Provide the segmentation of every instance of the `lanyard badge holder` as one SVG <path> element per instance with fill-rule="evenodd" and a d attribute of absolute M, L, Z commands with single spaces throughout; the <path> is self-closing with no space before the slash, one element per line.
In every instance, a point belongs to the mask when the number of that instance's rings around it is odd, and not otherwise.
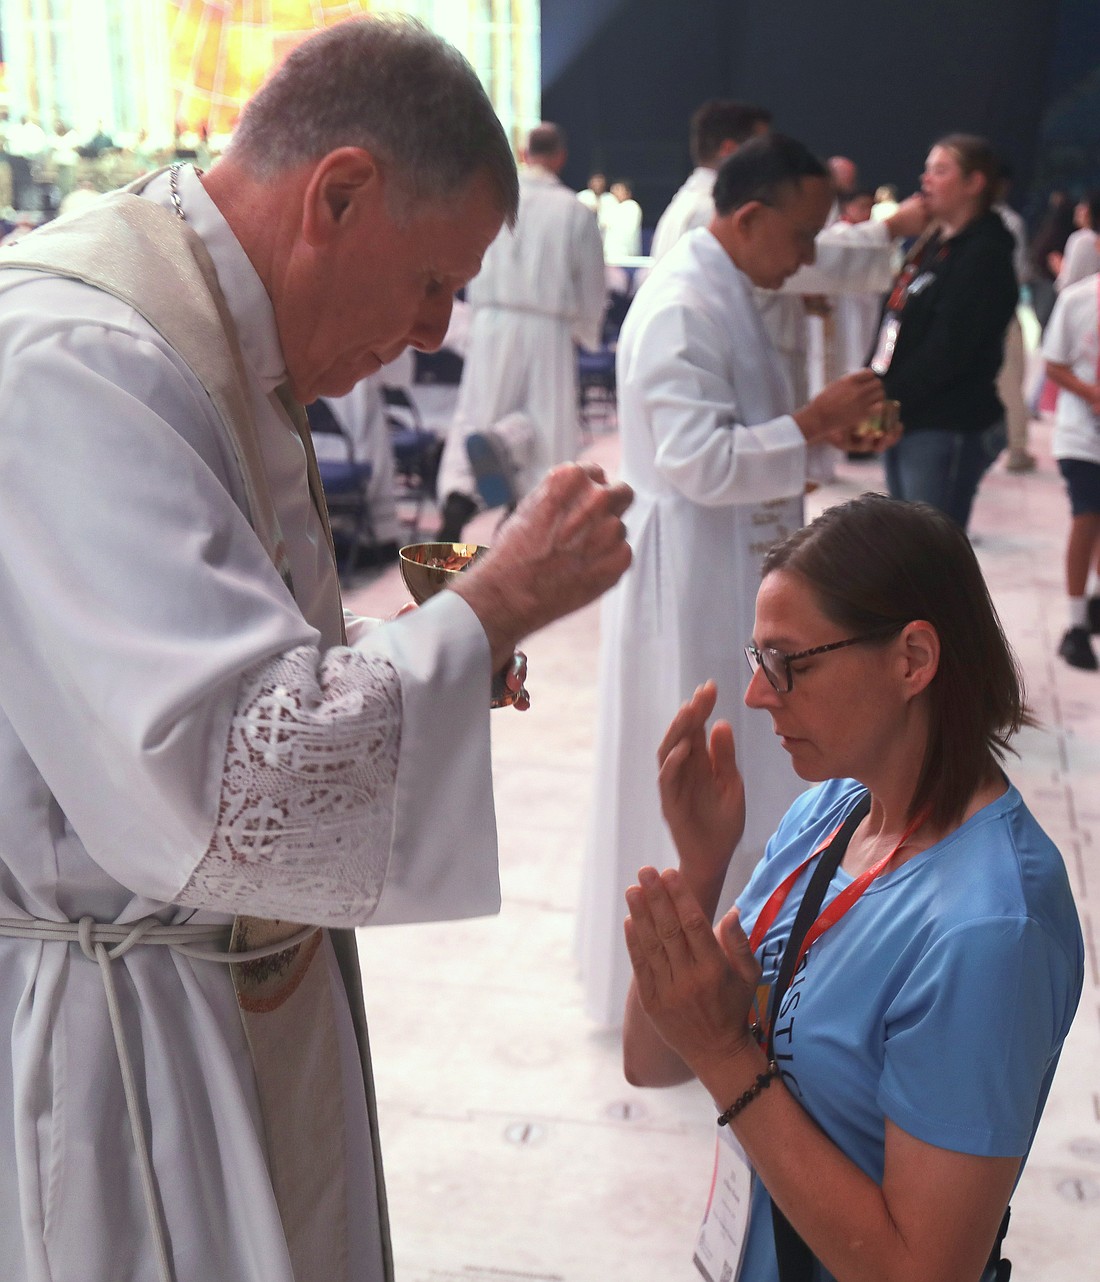
<path fill-rule="evenodd" d="M 836 897 L 824 914 L 821 910 L 828 887 L 841 863 L 856 828 L 870 810 L 871 798 L 868 792 L 857 803 L 823 850 L 796 914 L 767 1006 L 766 1047 L 769 1062 L 774 1060 L 774 1030 L 783 999 L 800 962 L 810 944 L 843 914 L 866 885 L 881 873 L 924 820 L 924 813 L 916 817 L 889 856 Z M 812 1282 L 816 1258 L 776 1204 L 771 1204 L 779 1282 Z M 982 1278 L 995 1282 L 1008 1282 L 1012 1264 L 1001 1256 L 1001 1247 L 1008 1228 L 1010 1209 L 1006 1210 Z"/>
<path fill-rule="evenodd" d="M 728 1126 L 720 1126 L 716 1143 L 715 1162 L 707 1205 L 692 1261 L 706 1282 L 723 1282 L 738 1275 L 747 1235 L 753 1175 L 747 1157 Z M 804 941 L 817 920 L 827 890 L 855 829 L 869 810 L 871 797 L 865 793 L 837 830 L 775 892 L 757 919 L 751 944 L 754 951 L 799 875 L 810 861 L 821 856 L 800 905 L 769 1002 L 762 987 L 758 992 L 758 1011 L 767 1029 L 767 1052 L 770 1063 L 774 1058 L 772 1031 L 785 992 L 802 957 Z M 813 1255 L 773 1204 L 777 1256 L 781 1282 L 810 1282 L 813 1266 Z"/>
<path fill-rule="evenodd" d="M 767 1024 L 767 1054 L 770 1062 L 774 1057 L 774 1030 L 782 1002 L 802 955 L 802 944 L 818 917 L 829 886 L 842 860 L 856 828 L 870 810 L 871 796 L 867 792 L 856 804 L 821 855 L 799 906 L 770 996 Z M 810 1282 L 813 1276 L 814 1256 L 773 1201 L 772 1206 L 773 1229 L 780 1282 Z"/>
<path fill-rule="evenodd" d="M 938 242 L 936 225 L 932 223 L 912 246 L 887 298 L 873 354 L 868 366 L 881 378 L 886 374 L 892 363 L 901 327 L 902 316 L 911 291 L 915 294 L 922 284 L 928 283 L 921 269 L 931 256 L 933 265 L 944 256 L 946 248 Z M 914 289 L 914 284 L 919 278 L 921 282 Z"/>

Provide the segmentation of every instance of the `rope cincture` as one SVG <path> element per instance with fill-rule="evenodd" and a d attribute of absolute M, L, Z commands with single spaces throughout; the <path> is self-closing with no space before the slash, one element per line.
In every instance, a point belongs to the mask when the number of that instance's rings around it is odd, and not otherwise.
<path fill-rule="evenodd" d="M 320 927 L 307 926 L 286 939 L 269 945 L 241 952 L 226 951 L 230 926 L 191 923 L 165 925 L 152 915 L 127 924 L 100 923 L 86 914 L 76 922 L 39 919 L 0 919 L 0 937 L 79 944 L 83 955 L 100 968 L 138 1163 L 141 1182 L 161 1282 L 174 1282 L 167 1244 L 167 1235 L 134 1073 L 125 1037 L 112 964 L 140 944 L 166 946 L 189 958 L 229 965 L 257 960 L 294 948 L 309 939 Z M 196 945 L 222 945 L 221 949 Z"/>

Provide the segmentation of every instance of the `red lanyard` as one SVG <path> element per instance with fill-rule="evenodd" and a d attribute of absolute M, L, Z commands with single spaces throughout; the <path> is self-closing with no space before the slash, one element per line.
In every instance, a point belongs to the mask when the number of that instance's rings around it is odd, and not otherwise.
<path fill-rule="evenodd" d="M 886 871 L 887 866 L 928 817 L 925 809 L 912 820 L 893 849 L 887 855 L 857 877 L 823 909 L 805 935 L 795 961 L 794 971 L 812 944 L 849 911 L 871 883 Z M 810 856 L 785 878 L 769 898 L 757 918 L 750 937 L 750 948 L 755 953 L 788 896 L 794 883 L 811 862 L 829 846 L 843 825 L 838 825 L 813 852 Z"/>
<path fill-rule="evenodd" d="M 947 256 L 949 248 L 947 242 L 940 242 L 934 233 L 929 239 L 917 242 L 911 251 L 909 257 L 896 278 L 886 304 L 885 313 L 899 315 L 904 311 L 908 299 L 910 288 L 917 275 L 925 269 L 925 263 L 929 264 L 929 269 L 933 268 Z"/>

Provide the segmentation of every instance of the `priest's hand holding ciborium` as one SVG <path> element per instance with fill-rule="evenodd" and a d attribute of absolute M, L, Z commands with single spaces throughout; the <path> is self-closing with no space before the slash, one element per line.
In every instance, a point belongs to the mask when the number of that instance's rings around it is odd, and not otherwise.
<path fill-rule="evenodd" d="M 523 687 L 527 662 L 516 649 L 524 637 L 593 601 L 616 582 L 629 565 L 631 555 L 621 517 L 634 497 L 628 485 L 610 483 L 597 465 L 569 463 L 553 468 L 500 527 L 491 549 L 474 544 L 414 544 L 402 550 L 399 563 L 407 588 L 418 603 L 446 588 L 463 598 L 482 624 L 489 645 L 493 685 L 493 706 L 527 707 L 530 701 Z"/>

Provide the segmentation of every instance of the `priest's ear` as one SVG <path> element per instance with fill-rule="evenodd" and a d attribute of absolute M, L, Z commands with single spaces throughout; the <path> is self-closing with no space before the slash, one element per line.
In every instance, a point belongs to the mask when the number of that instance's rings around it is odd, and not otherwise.
<path fill-rule="evenodd" d="M 769 207 L 765 202 L 758 200 L 750 200 L 730 211 L 727 216 L 738 231 L 744 234 L 755 230 L 758 222 Z"/>
<path fill-rule="evenodd" d="M 364 149 L 349 146 L 335 149 L 317 161 L 305 189 L 303 205 L 303 233 L 307 242 L 317 247 L 327 242 L 349 221 L 369 214 L 372 207 L 384 202 L 385 173 L 372 154 Z"/>

